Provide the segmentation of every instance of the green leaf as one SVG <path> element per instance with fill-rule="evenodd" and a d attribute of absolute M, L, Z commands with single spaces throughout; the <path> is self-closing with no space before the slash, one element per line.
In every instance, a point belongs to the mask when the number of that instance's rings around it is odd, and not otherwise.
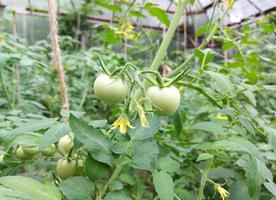
<path fill-rule="evenodd" d="M 0 71 L 4 66 L 5 68 L 5 64 L 6 65 L 8 60 L 10 59 L 10 55 L 6 53 L 0 53 Z"/>
<path fill-rule="evenodd" d="M 170 173 L 172 173 L 176 172 L 180 170 L 180 164 L 176 161 L 169 157 L 163 157 L 158 160 L 159 168 L 163 171 Z"/>
<path fill-rule="evenodd" d="M 104 199 L 105 200 L 132 200 L 127 194 L 122 191 L 112 191 L 114 192 L 109 192 Z"/>
<path fill-rule="evenodd" d="M 156 191 L 160 200 L 173 200 L 174 198 L 174 184 L 172 178 L 166 172 L 162 171 L 154 171 L 152 175 L 153 177 L 153 183 Z"/>
<path fill-rule="evenodd" d="M 142 12 L 133 10 L 132 10 L 128 13 L 131 15 L 138 18 L 145 18 L 145 16 Z"/>
<path fill-rule="evenodd" d="M 133 161 L 132 165 L 134 168 L 141 169 L 149 170 L 150 171 L 156 168 L 157 161 L 158 149 L 157 145 L 155 141 L 137 141 L 134 143 L 133 150 Z"/>
<path fill-rule="evenodd" d="M 107 125 L 107 120 L 93 120 L 89 122 L 89 125 L 93 126 L 95 128 L 99 128 L 103 127 Z"/>
<path fill-rule="evenodd" d="M 276 196 L 276 184 L 273 182 L 265 182 L 264 185 L 269 192 L 272 192 L 270 193 L 274 195 L 272 196 Z"/>
<path fill-rule="evenodd" d="M 216 52 L 212 51 L 214 50 L 208 49 L 203 49 L 205 50 L 199 49 L 195 49 L 195 56 L 199 59 L 200 65 L 203 65 L 204 66 L 213 60 L 215 55 L 216 55 Z"/>
<path fill-rule="evenodd" d="M 0 199 L 3 200 L 37 200 L 32 197 L 24 193 L 20 192 L 7 188 L 4 187 L 0 185 Z"/>
<path fill-rule="evenodd" d="M 0 184 L 4 185 L 4 186 L 19 192 L 21 192 L 32 197 L 37 200 L 61 200 L 62 196 L 58 190 L 52 183 L 44 184 L 30 178 L 25 177 L 21 176 L 6 176 L 4 177 L 0 177 Z"/>
<path fill-rule="evenodd" d="M 276 153 L 276 129 L 274 129 L 270 127 L 266 127 L 268 126 L 264 127 L 264 131 L 266 132 L 268 136 L 268 140 L 275 153 Z"/>
<path fill-rule="evenodd" d="M 252 199 L 249 194 L 247 185 L 246 184 L 244 181 L 239 180 L 237 181 L 236 181 L 229 185 L 229 191 L 230 195 L 229 200 L 252 200 Z"/>
<path fill-rule="evenodd" d="M 199 122 L 195 124 L 191 127 L 191 129 L 204 131 L 214 133 L 224 133 L 225 131 L 223 127 L 219 124 L 218 124 L 211 122 Z"/>
<path fill-rule="evenodd" d="M 40 149 L 43 149 L 53 144 L 59 140 L 62 137 L 70 132 L 71 130 L 68 124 L 62 123 L 58 123 L 60 124 L 56 124 L 50 128 L 46 131 L 41 139 L 40 144 Z"/>
<path fill-rule="evenodd" d="M 207 33 L 209 24 L 205 24 L 207 25 L 204 25 L 197 29 L 195 34 L 197 38 L 198 37 L 202 35 Z M 210 30 L 212 30 L 213 29 L 215 25 L 213 24 L 211 24 L 210 27 L 209 31 Z"/>
<path fill-rule="evenodd" d="M 58 118 L 47 118 L 49 119 L 35 120 L 31 120 L 26 123 L 23 124 L 16 128 L 11 130 L 6 133 L 7 136 L 12 136 L 14 135 L 23 133 L 28 132 L 32 132 L 40 130 L 49 128 L 50 127 L 56 123 L 57 119 Z"/>
<path fill-rule="evenodd" d="M 159 117 L 153 116 L 152 116 L 148 118 L 149 127 L 146 128 L 141 126 L 140 121 L 141 120 L 136 120 L 133 125 L 136 128 L 129 130 L 129 135 L 130 135 L 132 139 L 141 140 L 143 140 L 148 139 L 154 136 L 158 131 L 161 126 L 161 123 Z"/>
<path fill-rule="evenodd" d="M 86 159 L 85 162 L 84 167 L 86 175 L 92 180 L 94 181 L 98 181 L 97 180 L 108 176 L 109 173 L 108 172 L 109 166 L 94 159 L 89 155 Z"/>
<path fill-rule="evenodd" d="M 220 149 L 223 149 L 227 151 L 240 151 L 245 152 L 252 156 L 257 158 L 262 159 L 262 157 L 258 150 L 258 148 L 252 143 L 246 139 L 245 138 L 237 137 L 231 137 L 227 140 L 223 140 L 215 142 L 215 146 Z"/>
<path fill-rule="evenodd" d="M 209 178 L 214 179 L 224 179 L 233 178 L 237 175 L 236 174 L 234 170 L 221 167 L 216 167 L 218 168 L 213 168 L 209 171 L 208 176 Z"/>
<path fill-rule="evenodd" d="M 183 127 L 183 119 L 182 115 L 180 111 L 177 111 L 175 114 L 173 119 L 175 131 L 177 136 L 178 136 L 182 133 Z"/>
<path fill-rule="evenodd" d="M 16 135 L 12 137 L 5 138 L 4 143 L 4 149 L 7 153 L 13 146 L 20 145 L 24 145 L 22 144 L 38 146 L 39 143 L 41 139 L 41 135 L 36 133 L 28 132 L 23 134 L 17 135 Z"/>
<path fill-rule="evenodd" d="M 202 161 L 205 160 L 211 159 L 215 156 L 214 155 L 207 153 L 201 153 L 197 158 L 196 162 Z"/>
<path fill-rule="evenodd" d="M 166 11 L 157 6 L 157 5 L 150 2 L 147 2 L 145 5 L 146 10 L 150 13 L 149 14 L 157 18 L 158 18 L 158 20 L 167 26 L 171 25 L 170 24 L 169 16 L 168 15 Z"/>
<path fill-rule="evenodd" d="M 95 185 L 88 179 L 84 177 L 80 176 L 76 176 L 78 177 L 71 177 L 60 183 L 59 188 L 62 192 L 68 199 L 69 200 L 86 200 L 91 199 L 91 197 L 94 193 L 95 189 Z"/>
<path fill-rule="evenodd" d="M 206 71 L 207 75 L 208 73 L 212 78 L 214 82 L 213 81 L 212 87 L 213 85 L 214 89 L 216 89 L 224 93 L 224 92 L 228 92 L 231 93 L 234 89 L 234 87 L 232 83 L 228 77 L 222 74 L 215 72 L 210 71 Z"/>
<path fill-rule="evenodd" d="M 114 180 L 111 184 L 110 186 L 112 191 L 118 190 L 122 190 L 123 188 L 123 183 L 119 180 Z"/>
<path fill-rule="evenodd" d="M 122 174 L 120 174 L 119 178 L 121 181 L 130 185 L 134 185 L 135 184 L 135 180 L 130 174 L 124 173 Z"/>
<path fill-rule="evenodd" d="M 122 8 L 116 5 L 112 4 L 108 3 L 110 2 L 105 2 L 101 0 L 97 0 L 93 2 L 95 2 L 95 3 L 101 7 L 102 7 L 109 10 L 113 12 L 122 12 Z"/>
<path fill-rule="evenodd" d="M 105 163 L 109 165 L 112 165 L 113 159 L 110 148 L 111 148 L 111 140 L 108 138 L 98 130 L 90 126 L 85 122 L 77 118 L 72 115 L 70 115 L 69 122 L 71 128 L 74 134 L 79 141 L 86 146 L 87 150 L 95 160 Z"/>

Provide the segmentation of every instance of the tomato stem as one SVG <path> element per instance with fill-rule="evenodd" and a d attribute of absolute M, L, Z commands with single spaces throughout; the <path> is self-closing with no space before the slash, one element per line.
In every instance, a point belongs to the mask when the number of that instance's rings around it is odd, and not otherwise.
<path fill-rule="evenodd" d="M 226 9 L 222 16 L 214 26 L 209 32 L 209 34 L 205 39 L 200 45 L 198 48 L 199 49 L 203 49 L 211 40 L 215 34 L 218 29 L 219 29 L 220 25 L 222 26 L 222 20 L 228 12 L 229 8 L 227 9 Z M 168 75 L 168 77 L 174 77 L 176 75 L 191 62 L 195 55 L 194 51 L 182 64 Z"/>
<path fill-rule="evenodd" d="M 105 74 L 109 76 L 110 77 L 111 77 L 111 73 L 109 71 L 106 67 L 106 66 L 103 61 L 102 57 L 97 53 L 95 53 L 95 54 L 98 59 L 100 63 L 100 65 Z"/>
<path fill-rule="evenodd" d="M 164 87 L 164 83 L 162 79 L 160 74 L 159 73 L 159 72 L 152 70 L 144 70 L 146 71 L 142 71 L 141 74 L 144 74 L 148 73 L 154 75 L 156 79 L 157 83 L 160 88 L 163 88 Z"/>

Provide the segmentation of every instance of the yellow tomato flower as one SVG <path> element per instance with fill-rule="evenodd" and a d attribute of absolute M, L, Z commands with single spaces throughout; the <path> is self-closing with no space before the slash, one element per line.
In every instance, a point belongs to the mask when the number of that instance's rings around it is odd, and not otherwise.
<path fill-rule="evenodd" d="M 218 113 L 215 118 L 219 120 L 223 120 L 228 121 L 229 119 L 229 117 L 225 115 L 221 115 L 221 113 Z"/>
<path fill-rule="evenodd" d="M 222 200 L 224 200 L 224 199 L 229 197 L 230 193 L 225 189 L 218 184 L 215 184 L 215 188 L 218 193 L 219 193 Z"/>
<path fill-rule="evenodd" d="M 127 115 L 124 113 L 113 123 L 111 128 L 114 129 L 118 127 L 119 127 L 119 130 L 121 134 L 125 134 L 126 133 L 128 128 L 134 128 L 130 123 L 130 122 Z"/>
<path fill-rule="evenodd" d="M 145 112 L 142 106 L 138 105 L 138 113 L 140 121 L 142 127 L 149 127 L 149 125 L 146 117 Z"/>
<path fill-rule="evenodd" d="M 120 26 L 119 30 L 115 31 L 115 33 L 119 35 L 123 38 L 130 40 L 134 40 L 135 38 L 134 32 L 133 29 L 134 29 L 133 25 L 128 21 L 124 23 Z"/>

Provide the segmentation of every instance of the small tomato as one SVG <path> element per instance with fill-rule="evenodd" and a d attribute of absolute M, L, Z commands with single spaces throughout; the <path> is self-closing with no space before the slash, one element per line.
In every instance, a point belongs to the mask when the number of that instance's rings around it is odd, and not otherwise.
<path fill-rule="evenodd" d="M 95 81 L 94 84 L 94 91 L 97 98 L 108 104 L 111 104 L 118 103 L 124 100 L 126 97 L 128 93 L 128 88 L 126 84 L 120 79 L 119 78 L 115 79 L 113 79 L 108 76 L 104 74 L 98 76 Z"/>
<path fill-rule="evenodd" d="M 168 87 L 160 88 L 156 86 L 151 86 L 147 91 L 146 95 L 152 104 L 154 109 L 154 111 L 157 115 L 166 116 L 173 114 L 178 108 L 180 103 L 180 94 L 177 88 L 173 86 Z"/>
<path fill-rule="evenodd" d="M 71 161 L 66 159 L 61 159 L 59 160 L 58 160 L 57 164 L 56 169 L 58 176 L 62 179 L 66 179 L 74 175 L 76 168 L 76 161 L 74 160 Z"/>

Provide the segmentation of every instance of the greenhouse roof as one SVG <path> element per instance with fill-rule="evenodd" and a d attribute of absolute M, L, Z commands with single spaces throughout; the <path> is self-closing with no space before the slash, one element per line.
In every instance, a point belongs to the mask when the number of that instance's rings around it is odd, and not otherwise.
<path fill-rule="evenodd" d="M 276 11 L 276 0 L 237 0 L 234 4 L 228 16 L 224 20 L 224 24 L 229 25 L 239 24 L 244 21 L 251 17 L 258 17 L 265 14 Z M 214 0 L 197 0 L 192 6 L 188 6 L 185 16 L 182 17 L 182 22 L 184 22 L 186 15 L 188 24 L 192 24 L 196 27 L 199 27 L 207 23 L 211 17 L 214 6 L 213 4 Z M 32 6 L 40 10 L 47 10 L 47 0 L 22 0 L 18 1 L 14 0 L 0 0 L 0 3 L 9 8 L 13 6 L 13 1 L 15 4 L 14 6 L 18 13 L 30 13 L 27 8 Z M 147 28 L 163 29 L 164 25 L 156 18 L 152 16 L 144 9 L 141 7 L 139 11 L 146 17 L 141 19 L 136 19 L 133 16 L 133 20 L 137 23 Z M 160 7 L 167 12 L 169 19 L 172 19 L 174 13 L 176 9 L 176 6 L 174 2 L 169 0 L 136 0 L 136 3 L 143 4 L 148 3 L 152 3 L 156 4 Z M 91 15 L 89 19 L 95 22 L 110 22 L 113 15 L 113 11 L 104 8 L 100 8 L 103 14 L 95 14 Z M 59 0 L 60 12 L 66 13 L 69 10 L 73 9 L 73 3 L 76 8 L 82 4 L 83 0 Z M 221 12 L 218 8 L 216 12 Z M 37 14 L 42 14 L 40 13 L 34 13 Z"/>

